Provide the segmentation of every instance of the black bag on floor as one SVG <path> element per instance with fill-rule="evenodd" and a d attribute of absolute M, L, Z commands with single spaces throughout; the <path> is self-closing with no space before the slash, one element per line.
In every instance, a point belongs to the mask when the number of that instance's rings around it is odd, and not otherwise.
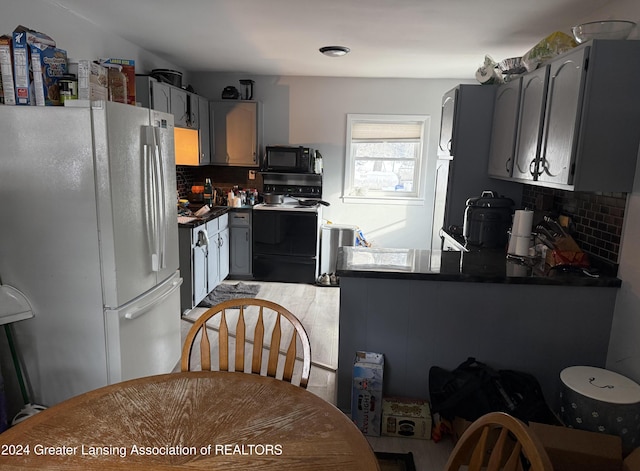
<path fill-rule="evenodd" d="M 500 411 L 508 413 L 527 423 L 530 421 L 557 425 L 558 421 L 546 403 L 540 385 L 535 377 L 527 373 L 511 370 L 495 370 L 471 357 L 452 371 L 435 366 L 431 367 L 429 373 L 429 388 L 432 410 L 448 420 L 457 416 L 472 421 L 489 412 Z"/>

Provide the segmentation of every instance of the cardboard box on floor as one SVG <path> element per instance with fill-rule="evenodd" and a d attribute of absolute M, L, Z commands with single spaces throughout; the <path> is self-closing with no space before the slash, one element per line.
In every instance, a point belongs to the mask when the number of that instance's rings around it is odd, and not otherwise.
<path fill-rule="evenodd" d="M 383 354 L 370 352 L 364 352 L 358 351 L 356 355 L 353 367 L 353 377 L 351 411 L 352 420 L 365 435 L 380 436 L 381 430 L 381 421 L 383 382 L 384 358 Z"/>
<path fill-rule="evenodd" d="M 428 440 L 431 439 L 432 420 L 428 401 L 420 399 L 399 397 L 384 397 L 382 403 L 382 430 L 381 434 L 385 436 L 394 436 Z"/>
<path fill-rule="evenodd" d="M 606 434 L 578 430 L 571 428 L 530 422 L 529 426 L 543 444 L 552 463 L 555 471 L 640 471 L 640 448 L 636 449 L 623 460 L 622 455 L 622 445 L 620 437 Z M 471 422 L 457 417 L 452 421 L 452 431 L 454 443 L 457 442 Z"/>

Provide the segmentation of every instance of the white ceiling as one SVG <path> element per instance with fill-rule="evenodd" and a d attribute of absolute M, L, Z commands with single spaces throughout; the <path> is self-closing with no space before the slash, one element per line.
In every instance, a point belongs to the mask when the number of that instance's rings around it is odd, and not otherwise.
<path fill-rule="evenodd" d="M 522 55 L 542 38 L 555 31 L 570 32 L 571 26 L 595 15 L 602 20 L 608 6 L 624 0 L 293 0 L 54 0 L 53 3 L 164 58 L 185 72 L 210 71 L 270 75 L 431 78 L 472 78 L 488 53 L 496 60 Z M 351 53 L 342 58 L 329 58 L 320 54 L 317 49 L 327 45 L 343 45 L 351 48 Z"/>

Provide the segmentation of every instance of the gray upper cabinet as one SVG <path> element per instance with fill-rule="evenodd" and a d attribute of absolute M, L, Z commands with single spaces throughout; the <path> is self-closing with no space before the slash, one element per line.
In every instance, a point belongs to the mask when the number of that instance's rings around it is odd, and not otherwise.
<path fill-rule="evenodd" d="M 572 184 L 572 168 L 576 154 L 577 139 L 584 93 L 584 83 L 586 75 L 586 60 L 588 56 L 589 48 L 583 48 L 566 55 L 561 60 L 555 61 L 550 65 L 550 75 L 547 94 L 542 148 L 537 175 L 539 181 L 560 184 Z"/>
<path fill-rule="evenodd" d="M 260 107 L 258 102 L 239 100 L 210 101 L 210 112 L 211 144 L 212 154 L 211 163 L 219 165 L 257 167 L 259 163 L 259 151 L 261 144 L 260 119 Z"/>
<path fill-rule="evenodd" d="M 197 123 L 199 127 L 200 165 L 206 165 L 211 163 L 210 131 L 209 108 L 209 100 L 203 97 L 192 95 L 192 101 L 191 106 L 193 107 L 197 106 L 198 113 L 197 114 L 198 118 Z M 198 99 L 194 104 L 193 98 Z"/>
<path fill-rule="evenodd" d="M 190 117 L 188 111 L 188 95 L 186 91 L 176 87 L 171 87 L 171 111 L 174 116 L 174 122 L 175 126 L 186 127 L 192 127 L 190 124 Z"/>
<path fill-rule="evenodd" d="M 191 128 L 199 128 L 199 96 L 182 89 L 159 81 L 149 76 L 142 76 L 136 76 L 136 99 L 142 106 L 159 111 L 170 113 L 174 115 L 174 123 L 176 127 Z"/>
<path fill-rule="evenodd" d="M 518 78 L 497 89 L 494 105 L 494 111 L 488 170 L 489 176 L 502 177 L 511 177 L 514 161 L 515 145 L 517 132 L 518 116 L 520 105 L 520 95 L 522 84 L 522 78 Z"/>
<path fill-rule="evenodd" d="M 576 191 L 628 192 L 632 190 L 640 138 L 640 60 L 640 41 L 595 40 L 583 44 L 556 58 L 543 67 L 523 76 L 517 130 L 515 161 L 511 177 L 493 170 L 494 161 L 489 167 L 489 173 L 495 176 L 543 186 Z"/>
<path fill-rule="evenodd" d="M 450 158 L 454 155 L 453 140 L 456 99 L 456 97 L 459 89 L 455 88 L 446 93 L 443 97 L 441 113 L 441 123 L 438 150 L 438 154 L 439 158 Z"/>
<path fill-rule="evenodd" d="M 156 82 L 152 84 L 153 104 L 153 109 L 159 111 L 167 113 L 171 113 L 171 99 L 170 99 L 172 87 L 164 83 Z"/>
<path fill-rule="evenodd" d="M 521 93 L 521 104 L 517 130 L 517 136 L 514 165 L 512 174 L 514 178 L 529 180 L 535 180 L 542 136 L 542 127 L 548 78 L 548 66 L 545 66 L 523 77 Z"/>

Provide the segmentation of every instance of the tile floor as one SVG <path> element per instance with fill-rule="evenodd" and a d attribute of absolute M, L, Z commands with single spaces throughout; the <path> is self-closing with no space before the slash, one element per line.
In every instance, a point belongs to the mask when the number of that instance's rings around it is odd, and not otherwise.
<path fill-rule="evenodd" d="M 318 287 L 306 284 L 272 283 L 250 281 L 248 283 L 261 285 L 257 297 L 278 303 L 286 307 L 295 314 L 301 312 L 307 313 L 301 321 L 308 333 L 312 344 L 312 366 L 308 390 L 335 405 L 336 395 L 335 371 L 337 367 L 338 335 L 339 287 Z M 420 440 L 391 437 L 366 437 L 375 451 L 403 453 L 413 452 L 417 471 L 442 470 L 453 447 L 448 438 L 437 444 L 430 440 Z M 183 319 L 183 339 L 192 324 Z M 187 316 L 196 317 L 205 308 L 195 308 Z M 237 281 L 227 281 L 224 283 L 237 283 Z"/>

